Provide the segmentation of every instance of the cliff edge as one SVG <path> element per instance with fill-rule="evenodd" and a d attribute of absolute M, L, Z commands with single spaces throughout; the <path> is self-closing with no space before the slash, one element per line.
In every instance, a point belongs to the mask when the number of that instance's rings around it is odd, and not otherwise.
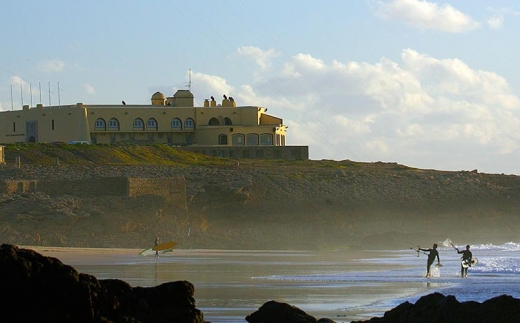
<path fill-rule="evenodd" d="M 275 249 L 303 249 L 406 248 L 450 239 L 459 243 L 501 243 L 519 240 L 520 177 L 514 175 L 486 174 L 476 171 L 442 171 L 417 169 L 394 163 L 362 163 L 350 161 L 321 161 L 239 160 L 216 158 L 178 151 L 168 146 L 120 146 L 76 147 L 40 144 L 27 146 L 7 145 L 5 165 L 0 166 L 0 240 L 5 243 L 30 245 L 94 247 L 147 248 L 158 235 L 163 240 L 177 240 L 180 248 Z"/>

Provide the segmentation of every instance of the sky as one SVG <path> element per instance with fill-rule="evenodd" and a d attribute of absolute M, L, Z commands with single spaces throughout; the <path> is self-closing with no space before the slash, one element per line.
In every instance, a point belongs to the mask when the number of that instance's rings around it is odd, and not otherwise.
<path fill-rule="evenodd" d="M 192 0 L 117 1 L 24 0 L 3 2 L 0 18 L 0 110 L 20 110 L 23 104 L 118 104 L 123 100 L 128 104 L 149 104 L 151 95 L 158 90 L 171 97 L 178 89 L 191 89 L 198 107 L 209 97 L 233 96 L 238 106 L 256 105 L 268 108 L 268 114 L 283 118 L 287 127 L 287 145 L 307 145 L 311 159 L 349 160 L 363 162 L 392 162 L 416 168 L 520 175 L 520 41 L 520 3 L 512 0 L 497 1 L 343 0 L 306 1 Z"/>

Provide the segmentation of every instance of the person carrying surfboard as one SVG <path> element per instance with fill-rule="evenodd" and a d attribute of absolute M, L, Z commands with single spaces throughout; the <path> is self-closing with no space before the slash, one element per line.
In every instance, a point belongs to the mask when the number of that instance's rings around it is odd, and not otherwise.
<path fill-rule="evenodd" d="M 460 251 L 459 249 L 452 245 L 454 247 L 458 254 L 462 254 L 461 259 L 461 275 L 462 279 L 467 277 L 468 269 L 472 264 L 472 253 L 470 250 L 470 244 L 466 245 L 466 250 L 464 250 Z"/>
<path fill-rule="evenodd" d="M 422 251 L 429 252 L 427 262 L 427 267 L 426 278 L 430 278 L 431 277 L 430 268 L 436 258 L 437 258 L 439 267 L 441 265 L 440 261 L 440 257 L 438 252 L 437 249 L 438 245 L 437 244 L 433 244 L 433 248 L 431 249 L 424 249 L 419 247 L 421 246 L 418 246 L 418 250 Z"/>

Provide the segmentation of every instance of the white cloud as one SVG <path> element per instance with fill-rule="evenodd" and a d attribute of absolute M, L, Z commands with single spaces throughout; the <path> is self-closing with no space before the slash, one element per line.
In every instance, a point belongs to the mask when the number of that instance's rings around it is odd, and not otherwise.
<path fill-rule="evenodd" d="M 49 61 L 44 61 L 39 63 L 37 68 L 41 71 L 46 72 L 60 72 L 64 69 L 65 65 L 64 61 L 58 60 L 47 60 Z"/>
<path fill-rule="evenodd" d="M 18 76 L 11 76 L 9 79 L 9 83 L 12 85 L 24 85 L 28 83 L 22 78 L 23 77 Z"/>
<path fill-rule="evenodd" d="M 501 15 L 493 15 L 493 16 L 487 19 L 487 23 L 490 28 L 493 29 L 499 29 L 503 27 L 503 25 L 504 17 Z"/>
<path fill-rule="evenodd" d="M 459 170 L 464 169 L 474 169 L 481 165 L 492 167 L 494 159 L 507 157 L 520 159 L 520 99 L 512 93 L 507 80 L 494 72 L 474 69 L 458 58 L 440 59 L 409 49 L 404 49 L 399 62 L 384 58 L 375 63 L 334 61 L 327 62 L 308 54 L 296 54 L 282 66 L 279 71 L 274 70 L 262 81 L 238 87 L 235 91 L 238 105 L 261 105 L 273 109 L 273 115 L 282 117 L 290 127 L 288 131 L 288 144 L 310 145 L 311 158 L 348 159 L 366 161 L 395 161 L 416 167 Z M 230 87 L 222 78 L 206 76 L 208 84 L 215 82 L 221 87 Z"/>
<path fill-rule="evenodd" d="M 229 85 L 225 79 L 220 77 L 201 73 L 193 73 L 192 76 L 194 83 L 197 83 L 200 88 L 198 89 L 205 93 L 209 93 L 211 94 L 207 97 L 212 96 L 221 98 L 225 95 L 232 95 L 234 90 L 233 86 Z"/>
<path fill-rule="evenodd" d="M 254 60 L 256 64 L 260 67 L 261 70 L 266 70 L 270 68 L 272 60 L 280 55 L 280 54 L 273 49 L 265 50 L 256 47 L 250 46 L 245 46 L 243 47 L 238 47 L 237 52 L 242 56 Z"/>
<path fill-rule="evenodd" d="M 93 86 L 87 83 L 87 84 L 84 85 L 84 87 L 87 92 L 88 93 L 92 95 L 96 93 L 96 91 Z"/>
<path fill-rule="evenodd" d="M 510 17 L 512 16 L 516 18 L 516 17 L 520 16 L 520 12 L 510 8 L 504 7 L 490 7 L 486 9 L 490 12 L 491 16 L 488 18 L 486 22 L 489 28 L 494 29 L 499 29 L 503 28 L 506 17 Z"/>
<path fill-rule="evenodd" d="M 440 5 L 433 2 L 422 0 L 393 0 L 389 1 L 380 1 L 379 4 L 378 14 L 383 18 L 388 19 L 402 21 L 412 26 L 423 29 L 430 29 L 452 33 L 458 33 L 470 31 L 479 27 L 479 23 L 474 20 L 468 15 L 456 9 L 448 4 Z"/>

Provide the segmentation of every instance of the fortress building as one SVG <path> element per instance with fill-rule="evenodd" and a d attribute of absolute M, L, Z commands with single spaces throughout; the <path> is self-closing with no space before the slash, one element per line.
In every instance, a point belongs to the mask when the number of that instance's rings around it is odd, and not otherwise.
<path fill-rule="evenodd" d="M 0 143 L 30 142 L 51 143 L 55 142 L 104 144 L 119 143 L 148 144 L 166 144 L 201 153 L 216 156 L 242 158 L 308 159 L 308 146 L 285 147 L 287 127 L 281 118 L 266 114 L 267 108 L 255 106 L 237 106 L 234 98 L 225 96 L 219 105 L 213 97 L 205 100 L 203 107 L 195 107 L 192 93 L 188 90 L 178 90 L 173 97 L 166 97 L 163 93 L 157 92 L 151 96 L 151 105 L 132 105 L 122 101 L 122 105 L 87 105 L 83 104 L 52 106 L 44 107 L 41 103 L 34 107 L 24 105 L 22 110 L 6 111 L 0 112 Z"/>

